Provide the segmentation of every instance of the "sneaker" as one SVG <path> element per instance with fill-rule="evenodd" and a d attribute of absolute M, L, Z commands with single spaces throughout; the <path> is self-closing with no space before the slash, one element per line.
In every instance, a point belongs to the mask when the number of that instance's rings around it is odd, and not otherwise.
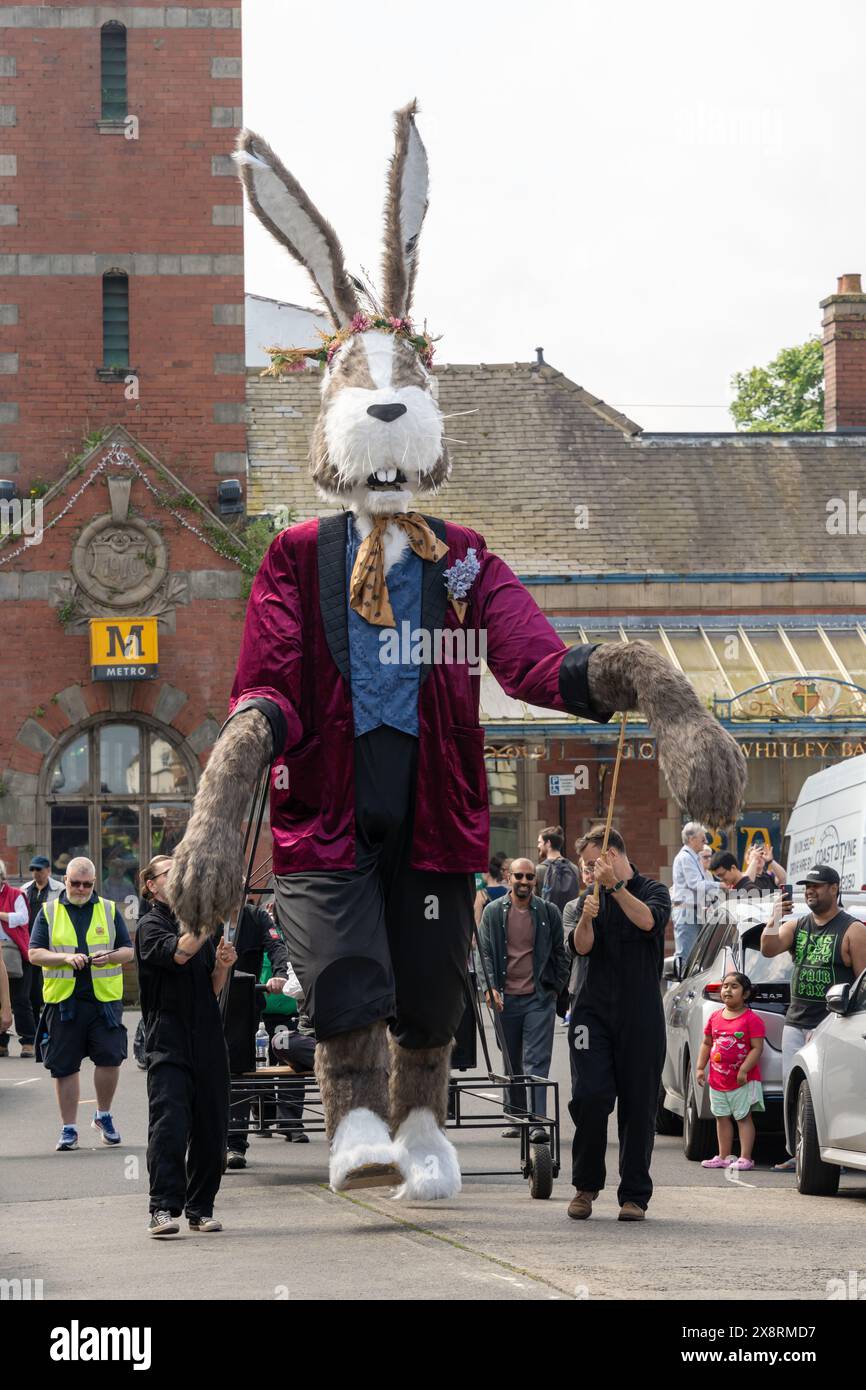
<path fill-rule="evenodd" d="M 247 1165 L 245 1155 L 240 1152 L 230 1150 L 227 1155 L 226 1168 L 229 1170 L 234 1170 L 245 1169 Z"/>
<path fill-rule="evenodd" d="M 501 1131 L 501 1137 L 511 1139 L 520 1137 L 520 1128 L 511 1126 Z"/>
<path fill-rule="evenodd" d="M 149 1236 L 159 1237 L 179 1234 L 180 1227 L 178 1221 L 167 1210 L 156 1210 L 151 1213 L 148 1231 Z"/>
<path fill-rule="evenodd" d="M 194 1216 L 188 1218 L 188 1222 L 190 1230 L 196 1232 L 218 1232 L 223 1230 L 222 1226 L 220 1222 L 211 1216 Z"/>
<path fill-rule="evenodd" d="M 8 1045 L 0 1045 L 0 1058 L 9 1057 L 9 1052 Z"/>
<path fill-rule="evenodd" d="M 299 1130 L 288 1134 L 285 1136 L 287 1141 L 295 1143 L 305 1144 L 310 1142 L 308 1134 L 303 1130 Z"/>
<path fill-rule="evenodd" d="M 76 1127 L 71 1125 L 64 1125 L 62 1129 L 61 1135 L 56 1145 L 56 1151 L 71 1151 L 77 1149 L 78 1145 L 78 1133 Z"/>
<path fill-rule="evenodd" d="M 35 1049 L 33 1044 L 21 1044 L 20 1054 L 21 1058 L 26 1058 L 33 1059 L 35 1056 Z"/>
<path fill-rule="evenodd" d="M 599 1196 L 597 1191 L 590 1192 L 577 1189 L 567 1208 L 567 1214 L 571 1219 L 580 1220 L 588 1219 L 591 1215 L 593 1201 Z"/>
<path fill-rule="evenodd" d="M 114 1125 L 110 1112 L 104 1116 L 94 1115 L 91 1127 L 101 1133 L 101 1141 L 103 1145 L 115 1146 L 121 1143 L 121 1138 Z"/>

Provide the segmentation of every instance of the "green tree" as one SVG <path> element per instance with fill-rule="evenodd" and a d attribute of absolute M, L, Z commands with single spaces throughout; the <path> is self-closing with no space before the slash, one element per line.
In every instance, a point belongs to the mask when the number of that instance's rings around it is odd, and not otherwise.
<path fill-rule="evenodd" d="M 824 392 L 823 375 L 823 351 L 820 337 L 814 336 L 801 345 L 782 349 L 766 367 L 753 367 L 746 372 L 733 374 L 731 384 L 736 393 L 729 410 L 738 429 L 749 432 L 819 431 L 823 429 Z"/>

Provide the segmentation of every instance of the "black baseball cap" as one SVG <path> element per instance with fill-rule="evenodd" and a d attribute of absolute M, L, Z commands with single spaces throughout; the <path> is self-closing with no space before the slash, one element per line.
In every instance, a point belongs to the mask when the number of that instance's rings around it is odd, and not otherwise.
<path fill-rule="evenodd" d="M 803 880 L 797 880 L 798 886 L 805 884 L 817 884 L 840 885 L 840 876 L 834 869 L 826 865 L 816 865 Z"/>
<path fill-rule="evenodd" d="M 36 869 L 46 869 L 50 868 L 50 861 L 46 856 L 38 855 L 31 859 L 29 867 L 31 870 Z"/>

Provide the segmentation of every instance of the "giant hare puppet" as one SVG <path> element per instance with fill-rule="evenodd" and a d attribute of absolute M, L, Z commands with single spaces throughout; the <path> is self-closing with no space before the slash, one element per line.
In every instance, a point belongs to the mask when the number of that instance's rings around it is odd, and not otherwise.
<path fill-rule="evenodd" d="M 312 474 L 320 494 L 341 510 L 285 529 L 272 543 L 253 586 L 231 702 L 232 714 L 211 754 L 170 880 L 171 901 L 180 920 L 193 931 L 210 931 L 238 905 L 242 878 L 241 825 L 256 778 L 272 758 L 288 775 L 272 776 L 271 811 L 277 908 L 318 1039 L 317 1068 L 330 1140 L 330 1180 L 334 1189 L 392 1184 L 413 1198 L 453 1197 L 461 1188 L 457 1155 L 444 1133 L 451 1041 L 464 1007 L 464 979 L 473 921 L 473 875 L 488 862 L 488 812 L 477 679 L 469 665 L 432 659 L 458 627 L 486 638 L 486 662 L 506 693 L 520 700 L 605 723 L 615 711 L 639 710 L 654 728 L 661 766 L 677 802 L 694 818 L 719 826 L 736 818 L 745 784 L 745 764 L 736 744 L 704 708 L 689 683 L 658 651 L 643 642 L 566 647 L 517 578 L 477 531 L 417 511 L 417 502 L 447 482 L 450 466 L 430 363 L 431 343 L 409 320 L 421 229 L 427 207 L 427 157 L 415 125 L 414 102 L 396 114 L 396 146 L 388 177 L 380 304 L 347 271 L 337 236 L 263 139 L 244 131 L 236 157 L 250 204 L 264 225 L 309 272 L 335 328 L 322 349 L 322 405 L 312 438 Z M 399 663 L 387 638 L 409 621 L 411 658 Z M 304 354 L 285 353 L 279 366 L 292 368 Z"/>

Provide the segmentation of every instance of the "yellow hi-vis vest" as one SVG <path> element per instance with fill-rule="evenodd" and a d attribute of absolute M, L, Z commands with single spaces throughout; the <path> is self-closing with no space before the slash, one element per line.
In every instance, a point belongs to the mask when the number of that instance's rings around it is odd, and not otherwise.
<path fill-rule="evenodd" d="M 57 900 L 44 903 L 43 908 L 49 927 L 49 950 L 63 954 L 75 954 L 80 950 L 75 929 L 65 904 Z M 88 955 L 114 950 L 116 934 L 113 902 L 100 898 L 93 905 L 92 913 L 86 936 Z M 111 963 L 101 966 L 91 963 L 91 970 L 95 999 L 105 1002 L 122 1000 L 123 990 L 122 965 Z M 45 1004 L 57 1004 L 70 997 L 74 991 L 76 972 L 68 965 L 55 969 L 43 967 L 43 996 Z"/>

